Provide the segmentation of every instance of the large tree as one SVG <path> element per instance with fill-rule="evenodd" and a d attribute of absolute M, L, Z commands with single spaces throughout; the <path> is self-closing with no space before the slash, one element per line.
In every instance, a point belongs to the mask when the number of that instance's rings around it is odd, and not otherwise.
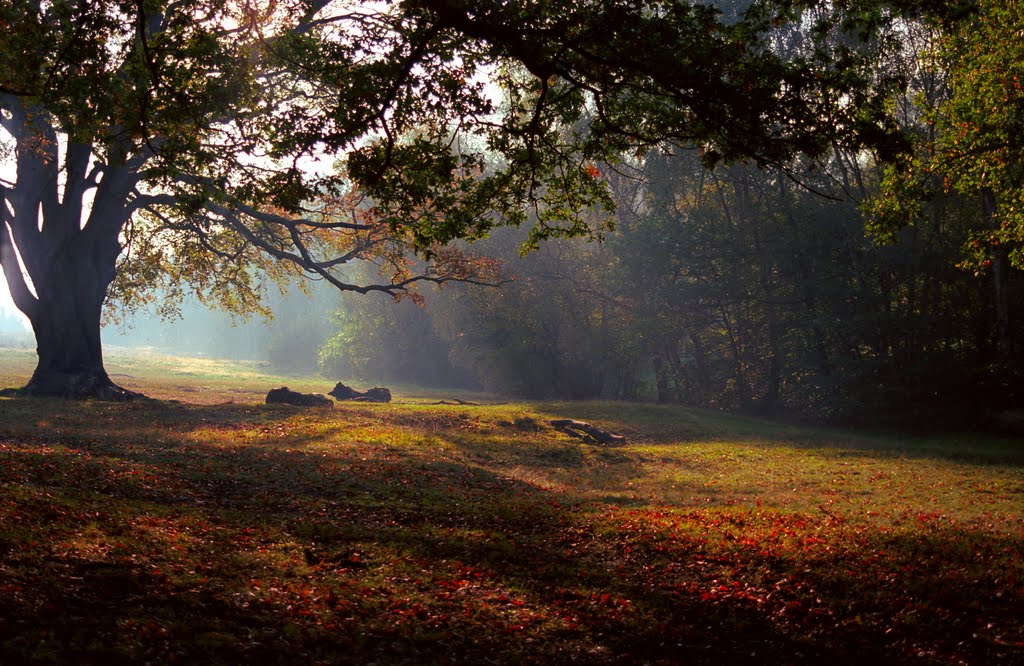
<path fill-rule="evenodd" d="M 794 153 L 821 154 L 834 144 L 888 146 L 893 135 L 883 104 L 893 81 L 884 80 L 861 47 L 888 15 L 873 1 L 858 3 L 857 11 L 842 14 L 829 3 L 755 3 L 726 15 L 712 6 L 673 0 L 566 2 L 418 0 L 367 3 L 323 0 L 0 0 L 0 115 L 15 173 L 0 177 L 0 258 L 15 304 L 32 322 L 40 361 L 25 394 L 125 397 L 104 372 L 100 339 L 101 309 L 110 291 L 128 300 L 161 283 L 172 293 L 190 281 L 208 295 L 241 309 L 256 307 L 260 288 L 255 267 L 319 276 L 343 290 L 399 292 L 417 281 L 472 278 L 465 260 L 442 246 L 455 239 L 480 237 L 495 225 L 537 221 L 533 237 L 586 232 L 591 208 L 611 205 L 595 164 L 669 140 L 701 146 L 707 164 L 749 157 L 763 164 L 784 164 Z M 348 260 L 377 257 L 393 268 L 379 284 L 351 283 L 338 271 Z M 805 47 L 785 54 L 778 47 L 790 26 L 810 27 Z M 435 262 L 411 275 L 400 254 L 411 247 Z"/>
<path fill-rule="evenodd" d="M 1024 125 L 1024 6 L 1012 0 L 979 0 L 977 10 L 966 20 L 931 28 L 930 39 L 916 60 L 918 93 L 911 108 L 916 121 L 906 129 L 914 150 L 887 168 L 880 195 L 872 204 L 874 230 L 889 238 L 902 227 L 924 221 L 933 213 L 925 203 L 962 197 L 975 203 L 977 223 L 971 238 L 965 244 L 962 266 L 991 279 L 994 309 L 993 336 L 998 361 L 1008 362 L 1013 354 L 1010 314 L 1010 268 L 1024 268 L 1024 141 L 1020 140 Z"/>

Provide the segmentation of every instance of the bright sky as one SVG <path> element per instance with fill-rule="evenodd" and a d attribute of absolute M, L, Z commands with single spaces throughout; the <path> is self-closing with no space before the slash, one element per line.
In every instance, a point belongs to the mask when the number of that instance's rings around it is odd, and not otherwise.
<path fill-rule="evenodd" d="M 22 322 L 26 330 L 31 330 L 28 321 L 14 305 L 5 279 L 2 271 L 0 271 L 0 317 L 15 316 Z M 8 160 L 0 159 L 0 180 L 10 183 L 13 182 L 15 175 L 13 164 Z M 0 142 L 6 142 L 10 140 L 10 135 L 0 129 Z M 1 149 L 0 151 L 0 156 L 4 155 Z"/>
<path fill-rule="evenodd" d="M 26 330 L 31 330 L 28 321 L 21 312 L 17 310 L 12 301 L 9 292 L 6 281 L 0 273 L 0 289 L 2 289 L 2 293 L 0 293 L 0 316 L 6 317 L 14 315 L 21 320 Z"/>

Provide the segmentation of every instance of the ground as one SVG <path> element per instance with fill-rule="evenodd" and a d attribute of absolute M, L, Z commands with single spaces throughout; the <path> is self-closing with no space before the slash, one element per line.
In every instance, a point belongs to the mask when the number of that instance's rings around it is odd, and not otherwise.
<path fill-rule="evenodd" d="M 802 428 L 681 408 L 617 403 L 426 404 L 453 395 L 399 389 L 389 405 L 341 404 L 331 410 L 262 405 L 266 389 L 282 385 L 322 393 L 335 380 L 268 376 L 259 369 L 199 360 L 113 358 L 115 381 L 157 399 L 127 404 L 16 398 L 0 399 L 0 663 L 624 663 L 823 663 L 1024 663 L 1024 442 L 978 435 L 925 439 Z M 627 436 L 625 446 L 585 445 L 547 425 L 554 418 L 580 418 Z M 30 357 L 0 351 L 6 385 L 15 385 Z M 492 396 L 457 396 L 477 402 L 501 402 Z"/>

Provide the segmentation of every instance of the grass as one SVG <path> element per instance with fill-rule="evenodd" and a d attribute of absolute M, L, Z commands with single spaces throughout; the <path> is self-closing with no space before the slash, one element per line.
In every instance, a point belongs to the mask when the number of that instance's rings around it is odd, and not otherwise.
<path fill-rule="evenodd" d="M 329 381 L 280 377 L 219 362 L 111 357 L 111 369 L 125 385 L 160 399 L 126 405 L 37 399 L 0 399 L 0 663 L 649 663 L 1022 663 L 1024 654 L 1024 442 L 980 436 L 924 439 L 803 428 L 675 407 L 594 402 L 452 406 L 425 404 L 448 396 L 398 392 L 388 405 L 340 404 L 331 411 L 260 405 L 267 389 L 286 383 L 296 389 L 325 392 Z M 554 417 L 587 419 L 628 436 L 628 445 L 612 448 L 580 444 L 546 425 Z M 0 381 L 24 383 L 23 357 L 2 351 Z"/>

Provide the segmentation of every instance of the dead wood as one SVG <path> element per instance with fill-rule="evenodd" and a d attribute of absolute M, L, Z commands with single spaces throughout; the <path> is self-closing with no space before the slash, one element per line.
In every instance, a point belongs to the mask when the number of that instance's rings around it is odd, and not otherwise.
<path fill-rule="evenodd" d="M 339 382 L 328 394 L 340 401 L 387 403 L 391 401 L 392 397 L 390 389 L 381 387 L 375 387 L 363 392 L 358 391 Z"/>
<path fill-rule="evenodd" d="M 268 392 L 266 399 L 266 404 L 288 404 L 300 406 L 323 407 L 334 407 L 334 402 L 328 398 L 320 394 L 306 394 L 290 390 L 286 387 L 282 387 L 277 389 L 273 389 Z"/>
<path fill-rule="evenodd" d="M 626 443 L 625 436 L 608 432 L 586 422 L 570 419 L 558 419 L 549 421 L 549 424 L 560 431 L 580 439 L 586 443 L 593 443 L 621 445 Z"/>

